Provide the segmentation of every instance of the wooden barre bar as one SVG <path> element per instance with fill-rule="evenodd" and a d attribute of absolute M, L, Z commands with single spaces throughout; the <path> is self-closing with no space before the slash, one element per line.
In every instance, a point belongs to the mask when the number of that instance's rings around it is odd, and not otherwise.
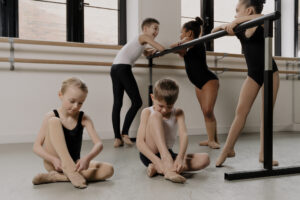
<path fill-rule="evenodd" d="M 13 38 L 15 44 L 24 44 L 39 45 L 58 46 L 72 47 L 91 48 L 98 48 L 107 49 L 118 50 L 122 48 L 122 46 L 120 45 L 114 45 L 94 44 L 81 43 L 69 42 L 62 42 L 50 41 L 30 40 L 26 40 L 17 38 Z M 236 58 L 244 58 L 244 54 L 232 54 L 216 52 L 207 51 L 207 55 L 210 56 L 218 56 Z M 300 58 L 284 57 L 273 56 L 275 60 L 286 61 L 293 61 L 295 62 L 300 61 Z M 9 42 L 9 38 L 5 37 L 0 37 L 0 42 Z"/>
<path fill-rule="evenodd" d="M 95 48 L 110 49 L 114 49 L 118 50 L 122 48 L 122 46 L 118 45 L 113 45 L 95 44 L 80 43 L 72 42 L 61 42 L 49 41 L 31 40 L 27 40 L 15 38 L 14 37 L 13 42 L 16 44 L 21 44 L 40 45 L 57 46 L 72 47 L 91 48 Z M 7 38 L 0 38 L 0 42 L 9 42 L 9 39 Z"/>
<path fill-rule="evenodd" d="M 16 58 L 14 60 L 15 63 L 22 63 L 43 64 L 51 64 L 72 65 L 79 65 L 100 66 L 110 66 L 113 64 L 109 62 L 85 61 L 81 61 L 61 60 L 52 60 L 36 59 Z M 214 71 L 233 72 L 245 72 L 249 71 L 247 69 L 235 68 L 223 68 L 217 67 L 219 68 L 214 67 L 210 67 L 208 68 Z M 153 65 L 153 68 L 158 69 L 185 69 L 185 67 L 183 66 L 179 66 L 171 65 L 173 66 L 167 65 Z M 279 73 L 284 74 L 292 74 L 299 75 L 300 73 L 300 72 L 294 71 L 281 71 L 280 69 Z M 136 64 L 135 66 L 137 67 L 148 68 L 148 64 Z M 9 62 L 9 59 L 0 57 L 0 62 Z"/>

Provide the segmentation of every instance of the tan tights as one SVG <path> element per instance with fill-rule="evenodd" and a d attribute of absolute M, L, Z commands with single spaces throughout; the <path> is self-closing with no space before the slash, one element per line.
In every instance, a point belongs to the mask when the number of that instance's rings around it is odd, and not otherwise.
<path fill-rule="evenodd" d="M 33 180 L 33 184 L 38 184 L 54 182 L 69 181 L 76 187 L 81 188 L 86 188 L 86 181 L 97 181 L 104 180 L 112 176 L 114 172 L 112 165 L 106 163 L 102 163 L 91 161 L 88 169 L 80 172 L 75 172 L 75 163 L 72 159 L 68 151 L 65 140 L 61 122 L 60 122 L 59 118 L 54 117 L 49 120 L 48 125 L 48 133 L 45 138 L 44 147 L 47 152 L 56 157 L 61 161 L 61 164 L 63 173 L 57 172 L 54 167 L 50 162 L 44 160 L 44 164 L 45 168 L 49 173 L 38 174 Z"/>

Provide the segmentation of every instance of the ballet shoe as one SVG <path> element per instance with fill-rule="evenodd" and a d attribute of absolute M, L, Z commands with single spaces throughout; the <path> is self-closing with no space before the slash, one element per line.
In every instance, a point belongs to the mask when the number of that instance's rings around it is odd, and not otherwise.
<path fill-rule="evenodd" d="M 157 172 L 157 171 L 154 166 L 153 164 L 149 164 L 147 168 L 147 174 L 149 177 L 153 177 Z"/>
<path fill-rule="evenodd" d="M 178 174 L 175 172 L 170 171 L 168 172 L 164 175 L 164 177 L 165 179 L 175 183 L 185 183 L 186 179 L 182 176 Z"/>

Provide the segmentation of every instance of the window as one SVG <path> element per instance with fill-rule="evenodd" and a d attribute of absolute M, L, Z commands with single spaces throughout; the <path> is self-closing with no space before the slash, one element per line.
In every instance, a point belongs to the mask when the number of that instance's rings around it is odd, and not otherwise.
<path fill-rule="evenodd" d="M 46 1 L 30 0 L 19 0 L 19 38 L 24 39 L 44 40 L 61 41 L 66 41 L 66 0 L 50 0 Z"/>
<path fill-rule="evenodd" d="M 181 23 L 182 25 L 187 22 L 191 20 L 194 20 L 196 16 L 200 17 L 200 0 L 181 0 Z"/>
<path fill-rule="evenodd" d="M 101 43 L 117 45 L 118 43 L 118 0 L 85 0 L 84 20 L 85 26 L 85 42 L 90 43 Z"/>
<path fill-rule="evenodd" d="M 299 58 L 300 56 L 300 47 L 299 49 L 300 45 L 300 3 L 298 0 L 298 23 L 297 21 L 298 25 L 297 32 L 295 31 L 296 34 L 298 34 L 298 38 L 297 36 L 298 42 L 298 46 L 297 44 L 298 49 L 296 50 L 298 50 L 297 54 Z"/>
<path fill-rule="evenodd" d="M 66 41 L 66 0 L 19 0 L 19 38 L 24 39 L 44 40 L 53 41 Z M 118 16 L 119 12 L 118 5 L 118 0 L 84 0 L 84 41 L 88 43 L 118 44 Z"/>

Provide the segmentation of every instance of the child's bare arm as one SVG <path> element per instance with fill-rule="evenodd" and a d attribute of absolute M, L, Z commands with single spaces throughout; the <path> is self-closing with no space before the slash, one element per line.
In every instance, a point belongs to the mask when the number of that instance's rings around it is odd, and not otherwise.
<path fill-rule="evenodd" d="M 48 132 L 48 122 L 51 117 L 55 117 L 54 113 L 51 110 L 50 112 L 46 114 L 43 120 L 42 125 L 40 129 L 36 139 L 33 146 L 33 152 L 45 160 L 53 164 L 53 165 L 57 171 L 61 171 L 60 160 L 56 157 L 48 153 L 43 147 L 46 135 Z"/>
<path fill-rule="evenodd" d="M 90 117 L 85 114 L 82 121 L 82 124 L 86 129 L 90 137 L 94 144 L 93 148 L 91 150 L 88 154 L 81 158 L 79 162 L 76 164 L 76 168 L 78 172 L 79 171 L 87 169 L 91 160 L 95 157 L 102 151 L 103 147 L 102 141 L 100 139 L 95 129 L 92 121 Z"/>
<path fill-rule="evenodd" d="M 186 153 L 187 148 L 188 144 L 187 128 L 186 127 L 184 114 L 183 110 L 179 109 L 177 109 L 176 112 L 176 116 L 178 125 L 179 137 L 180 148 L 179 150 L 178 157 L 179 157 L 183 159 Z"/>
<path fill-rule="evenodd" d="M 147 56 L 146 57 L 151 55 L 157 52 L 158 50 L 154 48 L 146 48 L 143 53 L 145 55 L 143 56 Z"/>
<path fill-rule="evenodd" d="M 180 45 L 192 40 L 194 38 L 188 37 L 183 38 L 181 41 L 180 41 L 171 45 L 170 47 L 173 48 Z M 180 50 L 176 52 L 174 53 L 176 53 L 183 57 L 186 53 L 186 49 L 181 49 L 183 50 Z"/>
<path fill-rule="evenodd" d="M 188 144 L 187 130 L 185 122 L 184 115 L 183 111 L 181 109 L 177 109 L 176 112 L 176 116 L 178 125 L 179 133 L 179 143 L 180 145 L 179 152 L 174 163 L 174 168 L 175 168 L 177 173 L 181 173 L 184 169 L 184 161 L 187 148 Z"/>
<path fill-rule="evenodd" d="M 150 149 L 147 145 L 145 141 L 146 139 L 146 130 L 147 122 L 149 118 L 150 114 L 150 112 L 148 109 L 144 109 L 141 114 L 140 124 L 138 129 L 137 136 L 137 147 L 139 151 L 155 164 L 156 162 L 157 164 L 160 160 Z"/>
<path fill-rule="evenodd" d="M 144 45 L 144 44 L 148 44 L 154 48 L 161 52 L 162 51 L 166 49 L 160 44 L 154 40 L 154 39 L 147 35 L 143 34 L 141 35 L 140 35 L 139 39 L 140 43 Z"/>
<path fill-rule="evenodd" d="M 252 15 L 240 17 L 234 20 L 230 23 L 224 24 L 217 27 L 212 30 L 212 33 L 222 30 L 225 30 L 231 36 L 235 35 L 235 34 L 233 29 L 238 25 L 242 23 L 259 17 L 263 15 L 260 14 L 254 14 L 256 15 Z M 254 32 L 255 32 L 256 28 L 257 27 L 252 27 L 254 28 L 247 29 L 246 32 L 247 37 L 251 37 Z"/>

